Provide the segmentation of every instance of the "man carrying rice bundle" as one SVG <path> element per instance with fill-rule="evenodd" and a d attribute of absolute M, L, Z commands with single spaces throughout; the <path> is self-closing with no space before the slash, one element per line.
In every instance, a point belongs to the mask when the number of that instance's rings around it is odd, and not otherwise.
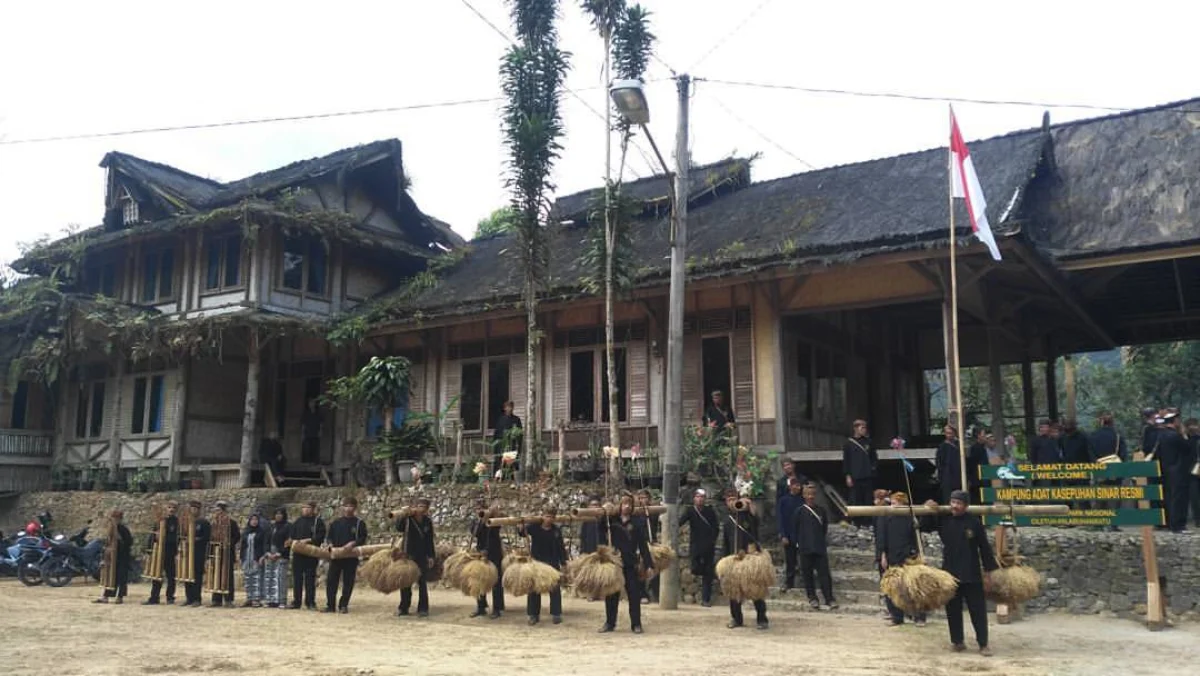
<path fill-rule="evenodd" d="M 693 495 L 693 505 L 680 516 L 680 526 L 688 525 L 690 530 L 690 553 L 692 574 L 701 579 L 701 605 L 706 608 L 711 606 L 713 584 L 715 577 L 715 547 L 719 534 L 719 521 L 714 509 L 706 504 L 707 492 L 702 488 L 698 488 Z"/>
<path fill-rule="evenodd" d="M 543 563 L 561 572 L 567 563 L 568 558 L 560 527 L 554 524 L 557 512 L 553 506 L 548 506 L 543 509 L 541 522 L 535 526 L 521 526 L 521 535 L 530 537 L 530 554 L 533 560 Z M 562 620 L 562 596 L 560 587 L 556 586 L 549 592 L 550 600 L 550 612 L 553 624 L 560 624 Z M 540 621 L 541 594 L 532 592 L 527 595 L 527 609 L 530 625 L 535 625 Z"/>
<path fill-rule="evenodd" d="M 503 557 L 503 545 L 500 527 L 491 527 L 487 525 L 488 515 L 498 515 L 498 509 L 494 506 L 488 508 L 482 502 L 479 506 L 481 514 L 474 523 L 472 530 L 475 540 L 475 549 L 485 554 L 488 560 L 500 570 Z M 492 610 L 489 619 L 497 619 L 505 609 L 504 589 L 498 577 L 492 591 Z M 477 607 L 470 617 L 480 617 L 488 614 L 488 603 L 485 594 L 477 597 Z"/>
<path fill-rule="evenodd" d="M 650 505 L 652 497 L 648 489 L 641 489 L 635 495 L 635 512 L 638 519 L 642 521 L 651 544 L 658 542 L 660 524 L 657 516 L 650 516 L 646 510 Z M 641 582 L 642 591 L 641 596 L 642 603 L 650 603 L 657 602 L 659 587 L 659 577 L 655 577 Z"/>
<path fill-rule="evenodd" d="M 943 569 L 958 579 L 957 594 L 945 605 L 952 647 L 955 652 L 965 651 L 962 611 L 965 602 L 972 623 L 981 655 L 990 657 L 993 653 L 988 644 L 988 633 L 985 586 L 990 586 L 990 572 L 1000 568 L 979 517 L 968 514 L 969 495 L 965 491 L 957 490 L 950 494 L 951 515 L 938 517 L 923 517 L 920 530 L 927 532 L 937 531 L 943 543 Z M 930 500 L 925 505 L 936 510 L 937 502 Z"/>
<path fill-rule="evenodd" d="M 621 498 L 618 516 L 608 515 L 600 519 L 600 536 L 621 556 L 632 633 L 642 634 L 640 592 L 642 586 L 638 574 L 639 557 L 645 568 L 646 576 L 653 575 L 653 561 L 649 546 L 649 537 L 644 524 L 633 516 L 634 502 L 632 496 L 626 495 Z M 605 598 L 606 612 L 605 624 L 600 628 L 601 633 L 613 632 L 615 628 L 621 595 L 620 591 Z"/>
<path fill-rule="evenodd" d="M 410 512 L 397 519 L 394 529 L 404 535 L 404 551 L 409 560 L 416 564 L 421 572 L 417 583 L 418 593 L 417 616 L 423 618 L 429 615 L 429 598 L 427 582 L 428 573 L 434 562 L 436 554 L 433 523 L 428 515 L 431 500 L 419 498 Z M 408 616 L 412 603 L 412 587 L 401 588 L 400 602 L 397 611 L 398 616 Z"/>
<path fill-rule="evenodd" d="M 732 556 L 742 552 L 748 552 L 749 544 L 758 544 L 758 520 L 751 510 L 748 501 L 741 500 L 736 490 L 729 489 L 725 493 L 725 501 L 729 511 L 724 520 L 723 548 L 725 556 Z M 742 609 L 742 601 L 731 599 L 730 604 L 731 621 L 726 626 L 731 629 L 739 628 L 745 625 Z M 767 630 L 769 625 L 766 610 L 765 599 L 755 599 L 753 603 L 756 613 L 756 622 L 758 630 Z"/>
<path fill-rule="evenodd" d="M 878 541 L 880 569 L 884 571 L 893 566 L 903 566 L 907 560 L 918 555 L 917 535 L 913 519 L 906 513 L 901 515 L 892 515 L 878 518 L 882 519 L 879 525 Z M 890 626 L 903 626 L 906 614 L 885 595 L 885 601 L 889 616 Z M 909 497 L 903 492 L 895 492 L 890 497 L 890 504 L 897 506 L 908 506 Z M 917 613 L 912 616 L 917 627 L 924 627 L 926 623 L 926 613 Z M 961 611 L 959 615 L 961 625 Z"/>

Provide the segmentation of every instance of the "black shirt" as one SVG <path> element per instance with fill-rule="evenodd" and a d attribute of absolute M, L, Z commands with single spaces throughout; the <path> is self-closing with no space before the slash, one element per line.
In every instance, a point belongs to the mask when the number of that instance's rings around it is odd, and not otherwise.
<path fill-rule="evenodd" d="M 961 484 L 961 459 L 957 442 L 943 441 L 938 447 L 936 455 L 936 463 L 939 481 L 943 488 L 949 486 L 958 488 Z M 979 444 L 973 444 L 968 449 L 966 472 L 968 487 L 978 487 L 981 481 L 979 471 L 980 466 L 988 464 L 986 447 Z"/>
<path fill-rule="evenodd" d="M 597 551 L 600 541 L 599 523 L 595 522 L 585 522 L 579 527 L 580 545 L 580 553 L 591 553 Z"/>
<path fill-rule="evenodd" d="M 690 529 L 690 550 L 692 556 L 703 554 L 711 555 L 714 551 L 719 533 L 718 517 L 714 509 L 707 505 L 698 509 L 693 505 L 686 509 L 680 517 L 680 526 L 688 525 Z"/>
<path fill-rule="evenodd" d="M 123 523 L 119 523 L 116 527 L 116 533 L 117 535 L 115 543 L 109 543 L 109 546 L 116 546 L 116 556 L 119 561 L 128 561 L 130 558 L 133 538 L 131 533 Z"/>
<path fill-rule="evenodd" d="M 510 415 L 501 413 L 497 418 L 495 426 L 493 439 L 498 440 L 503 440 L 509 429 L 522 429 L 522 423 L 519 417 L 514 414 Z M 512 449 L 503 449 L 506 450 L 514 450 Z"/>
<path fill-rule="evenodd" d="M 365 544 L 367 539 L 367 526 L 361 518 L 355 517 L 341 517 L 336 519 L 329 525 L 328 540 L 333 547 L 342 547 L 353 542 L 360 546 Z"/>
<path fill-rule="evenodd" d="M 280 554 L 282 559 L 288 559 L 290 554 L 289 549 L 285 546 L 285 542 L 290 539 L 291 525 L 287 521 L 280 522 L 272 521 L 269 527 L 269 552 Z"/>
<path fill-rule="evenodd" d="M 888 565 L 893 566 L 903 565 L 906 560 L 918 554 L 916 529 L 911 516 L 906 514 L 880 517 L 880 529 L 883 535 L 879 539 L 879 547 L 881 552 L 887 555 Z"/>
<path fill-rule="evenodd" d="M 1158 438 L 1159 428 L 1152 425 L 1144 425 L 1142 432 L 1142 437 L 1141 450 L 1146 454 L 1150 454 L 1156 451 Z"/>
<path fill-rule="evenodd" d="M 1048 436 L 1040 436 L 1035 437 L 1031 444 L 1029 454 L 1029 459 L 1031 463 L 1036 465 L 1045 464 L 1054 464 L 1062 461 L 1061 450 L 1056 440 Z"/>
<path fill-rule="evenodd" d="M 428 516 L 418 519 L 411 515 L 397 520 L 395 527 L 396 531 L 404 534 L 404 548 L 409 558 L 423 568 L 429 560 L 435 558 L 434 533 L 433 523 Z"/>
<path fill-rule="evenodd" d="M 202 517 L 196 517 L 194 521 L 195 541 L 194 558 L 202 559 L 207 557 L 207 546 L 211 539 L 212 531 L 211 523 L 206 519 Z"/>
<path fill-rule="evenodd" d="M 792 518 L 794 537 L 794 541 L 800 554 L 811 555 L 825 555 L 827 551 L 828 516 L 820 505 L 809 506 L 806 502 L 795 510 Z"/>
<path fill-rule="evenodd" d="M 488 527 L 485 519 L 477 519 L 472 527 L 472 533 L 475 538 L 475 550 L 487 553 L 487 558 L 495 564 L 503 560 L 503 545 L 501 535 L 501 529 L 497 527 Z"/>
<path fill-rule="evenodd" d="M 750 544 L 758 542 L 758 518 L 748 511 L 728 513 L 722 522 L 723 528 L 723 539 L 724 555 L 731 555 L 747 551 Z"/>
<path fill-rule="evenodd" d="M 1159 461 L 1164 475 L 1169 479 L 1179 480 L 1188 478 L 1192 463 L 1188 461 L 1192 456 L 1190 443 L 1173 428 L 1164 428 L 1159 430 L 1156 436 L 1158 451 L 1156 457 Z"/>
<path fill-rule="evenodd" d="M 865 480 L 874 478 L 878 461 L 878 455 L 869 438 L 848 438 L 843 447 L 843 455 L 842 470 L 844 475 L 856 480 Z"/>
<path fill-rule="evenodd" d="M 268 535 L 266 530 L 260 526 L 257 528 L 247 528 L 243 531 L 242 536 L 240 550 L 240 557 L 242 561 L 246 560 L 247 556 L 251 556 L 256 561 L 262 558 L 268 552 Z M 253 544 L 250 543 L 250 534 L 255 535 Z M 252 546 L 254 551 L 247 551 Z"/>
<path fill-rule="evenodd" d="M 1063 435 L 1060 440 L 1060 446 L 1062 450 L 1063 461 L 1069 463 L 1089 463 L 1095 460 L 1095 455 L 1087 436 L 1080 431 Z"/>
<path fill-rule="evenodd" d="M 523 527 L 521 532 L 530 538 L 530 553 L 533 559 L 556 568 L 564 567 L 568 559 L 560 528 L 554 524 L 548 529 L 539 523 Z"/>
<path fill-rule="evenodd" d="M 735 416 L 730 408 L 726 408 L 722 409 L 710 404 L 706 409 L 705 413 L 702 419 L 702 423 L 707 426 L 714 425 L 719 430 L 724 429 L 727 424 L 736 422 Z"/>
<path fill-rule="evenodd" d="M 1100 458 L 1116 454 L 1124 462 L 1130 460 L 1126 442 L 1113 427 L 1103 426 L 1091 433 L 1090 442 L 1093 451 L 1097 458 Z"/>
<path fill-rule="evenodd" d="M 625 520 L 618 516 L 605 516 L 599 522 L 602 536 L 607 535 L 607 540 L 616 551 L 621 555 L 624 568 L 628 570 L 636 568 L 640 557 L 644 565 L 648 567 L 652 566 L 652 559 L 648 544 L 648 534 L 642 521 L 634 517 Z"/>
<path fill-rule="evenodd" d="M 943 564 L 942 569 L 950 573 L 962 583 L 982 583 L 981 567 L 988 571 L 996 570 L 998 566 L 985 530 L 978 517 L 968 514 L 957 516 L 923 517 L 921 530 L 929 532 L 938 531 L 943 544 Z"/>
<path fill-rule="evenodd" d="M 659 536 L 660 524 L 658 516 L 645 513 L 645 508 L 641 507 L 634 507 L 635 518 L 639 519 L 643 524 L 647 531 L 650 542 L 656 542 Z"/>
<path fill-rule="evenodd" d="M 290 524 L 289 533 L 289 539 L 296 541 L 309 540 L 316 545 L 320 545 L 325 541 L 326 535 L 326 527 L 322 519 L 314 515 L 309 517 L 302 516 L 298 518 Z"/>
<path fill-rule="evenodd" d="M 163 519 L 165 522 L 164 545 L 163 549 L 164 555 L 174 555 L 178 549 L 179 527 L 178 517 L 174 516 L 167 516 Z M 157 529 L 154 534 L 157 539 Z"/>

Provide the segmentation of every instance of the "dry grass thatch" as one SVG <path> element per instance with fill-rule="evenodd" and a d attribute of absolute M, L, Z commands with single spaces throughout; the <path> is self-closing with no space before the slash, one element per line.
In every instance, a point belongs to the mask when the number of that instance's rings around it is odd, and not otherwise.
<path fill-rule="evenodd" d="M 885 571 L 880 584 L 881 591 L 899 608 L 908 613 L 924 613 L 943 608 L 955 595 L 958 584 L 957 580 L 947 572 L 927 565 L 918 559 L 901 566 L 892 566 Z"/>
<path fill-rule="evenodd" d="M 482 553 L 469 553 L 464 562 L 458 567 L 455 576 L 457 580 L 457 585 L 464 595 L 476 598 L 484 595 L 491 591 L 500 578 L 499 572 L 494 564 L 486 559 Z"/>
<path fill-rule="evenodd" d="M 505 571 L 514 560 L 523 557 L 527 559 L 530 555 L 528 549 L 524 548 L 512 548 L 503 556 L 500 569 L 501 572 Z"/>
<path fill-rule="evenodd" d="M 573 560 L 568 567 L 569 575 L 577 596 L 592 599 L 600 599 L 622 591 L 625 585 L 624 572 L 620 555 L 609 547 L 601 545 L 596 552 L 585 554 Z"/>
<path fill-rule="evenodd" d="M 559 585 L 561 578 L 559 571 L 551 566 L 524 556 L 516 556 L 505 568 L 502 579 L 505 591 L 516 596 L 523 596 L 532 593 L 542 594 L 547 593 Z"/>
<path fill-rule="evenodd" d="M 478 553 L 466 549 L 462 549 L 451 554 L 443 561 L 442 568 L 442 576 L 441 581 L 445 587 L 456 588 L 460 587 L 460 575 L 462 567 L 473 555 Z"/>
<path fill-rule="evenodd" d="M 655 571 L 660 572 L 666 569 L 674 562 L 677 557 L 675 552 L 669 546 L 658 544 L 651 544 L 649 547 Z"/>
<path fill-rule="evenodd" d="M 370 587 L 375 588 L 378 582 L 378 578 L 392 562 L 392 555 L 390 550 L 384 550 L 375 553 L 364 563 L 360 566 L 357 572 L 357 577 Z"/>
<path fill-rule="evenodd" d="M 769 589 L 775 582 L 776 573 L 768 551 L 755 551 L 723 557 L 717 564 L 716 573 L 720 581 L 722 593 L 728 598 L 736 601 L 765 599 Z"/>
<path fill-rule="evenodd" d="M 456 553 L 457 549 L 453 545 L 445 544 L 438 544 L 435 548 L 435 555 L 433 565 L 426 572 L 426 582 L 433 583 L 440 581 L 444 575 L 444 569 L 445 561 L 451 556 Z"/>
<path fill-rule="evenodd" d="M 1014 605 L 1023 603 L 1035 598 L 1040 594 L 1041 574 L 1033 568 L 1023 565 L 1015 565 L 994 570 L 990 575 L 990 586 L 986 594 L 987 598 L 995 602 Z"/>
<path fill-rule="evenodd" d="M 420 570 L 416 563 L 406 558 L 400 558 L 391 561 L 376 577 L 372 588 L 385 594 L 410 587 L 420 579 Z"/>

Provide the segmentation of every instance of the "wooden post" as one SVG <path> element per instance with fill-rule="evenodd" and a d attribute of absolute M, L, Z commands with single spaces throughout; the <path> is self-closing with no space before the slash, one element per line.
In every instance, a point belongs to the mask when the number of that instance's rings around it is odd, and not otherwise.
<path fill-rule="evenodd" d="M 1025 432 L 1028 452 L 1028 442 L 1033 439 L 1036 434 L 1036 412 L 1032 376 L 1032 363 L 1027 353 L 1021 363 L 1021 379 Z"/>
<path fill-rule="evenodd" d="M 173 482 L 177 482 L 179 477 L 179 471 L 184 459 L 184 455 L 187 423 L 187 405 L 188 383 L 190 379 L 192 360 L 191 356 L 185 356 L 179 367 L 175 390 L 175 406 L 172 436 L 172 460 L 168 475 L 169 479 Z"/>
<path fill-rule="evenodd" d="M 257 428 L 257 420 L 259 396 L 261 358 L 260 351 L 260 340 L 258 328 L 252 326 L 248 329 L 249 337 L 248 341 L 246 391 L 244 403 L 242 434 L 239 462 L 238 485 L 242 488 L 250 488 L 252 479 L 252 467 Z"/>
<path fill-rule="evenodd" d="M 1007 528 L 1003 526 L 998 526 L 995 531 L 995 541 L 994 548 L 995 554 L 998 560 L 1003 558 L 1005 554 L 1007 545 Z M 996 609 L 997 620 L 999 624 L 1009 624 L 1012 618 L 1009 605 L 1004 603 L 997 603 Z"/>
<path fill-rule="evenodd" d="M 558 475 L 561 477 L 565 476 L 565 450 L 566 446 L 565 439 L 565 422 L 559 421 L 556 428 L 557 434 L 558 466 Z"/>
<path fill-rule="evenodd" d="M 455 447 L 454 476 L 457 476 L 461 467 L 462 461 L 463 431 L 460 426 L 456 431 Z"/>
<path fill-rule="evenodd" d="M 1066 418 L 1072 420 L 1077 420 L 1076 397 L 1076 375 L 1074 362 L 1070 354 L 1063 355 L 1064 367 L 1064 384 L 1066 396 Z"/>
<path fill-rule="evenodd" d="M 109 461 L 109 481 L 114 482 L 119 471 L 122 443 L 121 438 L 121 427 L 125 414 L 123 410 L 123 395 L 125 387 L 126 365 L 127 360 L 123 352 L 118 352 L 116 356 L 115 394 L 110 433 L 109 450 L 110 454 Z"/>
<path fill-rule="evenodd" d="M 1056 370 L 1057 356 L 1052 351 L 1048 351 L 1047 358 L 1045 365 L 1045 381 L 1047 401 L 1047 407 L 1048 417 L 1052 420 L 1058 420 L 1059 414 L 1057 396 L 1057 377 Z"/>
<path fill-rule="evenodd" d="M 1147 610 L 1146 621 L 1148 629 L 1152 631 L 1158 631 L 1166 627 L 1165 607 L 1158 568 L 1156 544 L 1154 538 L 1154 527 L 1144 525 L 1141 529 L 1143 561 L 1147 582 Z M 1147 500 L 1138 502 L 1138 509 L 1145 510 L 1152 508 L 1152 503 Z M 1149 478 L 1137 478 L 1134 483 L 1138 486 L 1149 486 Z M 1146 458 L 1144 451 L 1139 451 L 1134 454 L 1134 461 L 1142 461 Z"/>
<path fill-rule="evenodd" d="M 992 420 L 991 430 L 996 439 L 998 445 L 1002 448 L 1006 434 L 1006 426 L 1004 417 L 1003 398 L 1004 391 L 1000 361 L 998 356 L 997 341 L 997 327 L 989 326 L 987 330 L 988 363 L 989 371 L 989 400 Z"/>

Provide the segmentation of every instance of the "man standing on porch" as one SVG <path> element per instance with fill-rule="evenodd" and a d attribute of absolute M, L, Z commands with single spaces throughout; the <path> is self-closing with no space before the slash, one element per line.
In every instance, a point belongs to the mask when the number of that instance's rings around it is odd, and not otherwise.
<path fill-rule="evenodd" d="M 302 446 L 301 460 L 304 464 L 313 465 L 320 465 L 320 450 L 323 422 L 317 399 L 313 398 L 308 401 L 301 420 Z"/>
<path fill-rule="evenodd" d="M 493 472 L 498 472 L 502 467 L 502 453 L 519 450 L 521 445 L 515 437 L 509 435 L 511 429 L 522 429 L 522 421 L 514 412 L 515 407 L 513 401 L 505 401 L 502 408 L 502 413 L 496 419 L 492 445 L 495 450 L 493 466 Z M 513 469 L 514 477 L 519 472 L 518 461 L 513 463 Z"/>
<path fill-rule="evenodd" d="M 849 490 L 850 505 L 869 506 L 873 503 L 873 493 L 878 461 L 878 455 L 869 438 L 867 422 L 861 419 L 853 421 L 852 435 L 843 446 L 843 471 L 846 485 Z M 863 527 L 870 524 L 871 518 L 856 520 L 856 525 Z"/>
<path fill-rule="evenodd" d="M 714 428 L 716 431 L 729 430 L 733 427 L 736 421 L 734 413 L 729 406 L 725 403 L 723 394 L 721 390 L 714 390 L 711 394 L 711 402 L 705 411 L 702 421 L 705 426 Z"/>

